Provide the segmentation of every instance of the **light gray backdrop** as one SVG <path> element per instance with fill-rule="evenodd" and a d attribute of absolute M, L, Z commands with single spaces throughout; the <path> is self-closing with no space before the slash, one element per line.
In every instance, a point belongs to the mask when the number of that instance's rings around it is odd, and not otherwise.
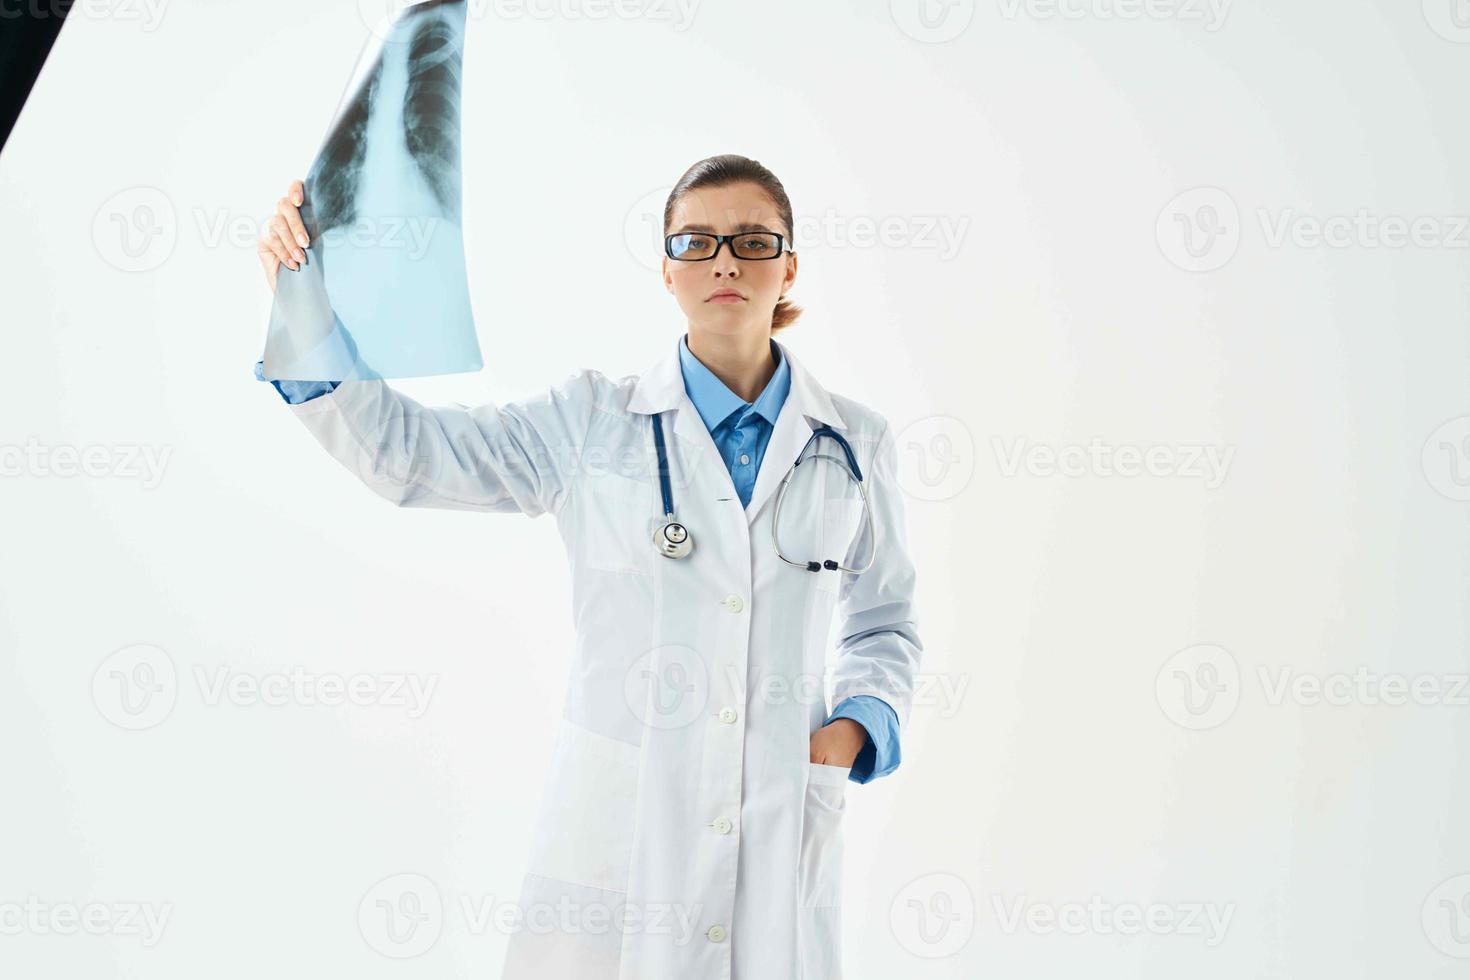
<path fill-rule="evenodd" d="M 473 3 L 465 69 L 466 240 L 485 371 L 401 385 L 415 397 L 471 403 L 521 398 L 582 366 L 633 374 L 663 355 L 685 323 L 657 277 L 657 221 L 668 187 L 696 158 L 739 151 L 772 166 L 795 202 L 803 319 L 783 337 L 825 385 L 888 414 L 899 436 L 926 656 L 900 771 L 848 793 L 845 952 L 851 978 L 1452 978 L 1470 960 L 1470 536 L 1470 334 L 1468 330 L 1470 9 L 1463 0 L 991 0 L 811 2 Z M 568 577 L 550 519 L 393 510 L 327 457 L 250 368 L 261 352 L 270 298 L 252 248 L 273 203 L 309 163 L 380 3 L 102 0 L 77 6 L 0 161 L 0 468 L 0 973 L 8 977 L 494 977 L 508 937 L 496 918 L 519 884 L 568 661 Z M 576 259 L 547 257 L 571 233 L 585 242 Z"/>

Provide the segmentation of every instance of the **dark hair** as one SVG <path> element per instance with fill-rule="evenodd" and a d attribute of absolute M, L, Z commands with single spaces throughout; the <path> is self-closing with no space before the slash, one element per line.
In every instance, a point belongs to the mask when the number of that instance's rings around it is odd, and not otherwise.
<path fill-rule="evenodd" d="M 793 244 L 794 224 L 790 201 L 780 180 L 769 170 L 759 162 L 737 154 L 722 154 L 698 161 L 687 170 L 672 189 L 665 206 L 663 218 L 664 233 L 668 233 L 675 205 L 685 193 L 696 189 L 722 187 L 744 182 L 754 183 L 769 197 L 785 227 L 788 247 Z M 771 327 L 772 334 L 787 327 L 800 316 L 803 309 L 783 297 L 774 308 Z"/>

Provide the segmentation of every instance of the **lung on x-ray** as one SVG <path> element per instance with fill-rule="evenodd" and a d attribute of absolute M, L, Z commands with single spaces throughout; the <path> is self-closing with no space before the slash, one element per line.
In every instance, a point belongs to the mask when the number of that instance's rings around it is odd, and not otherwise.
<path fill-rule="evenodd" d="M 281 266 L 265 345 L 263 372 L 267 379 L 323 380 L 425 376 L 477 370 L 483 366 L 470 306 L 462 230 L 461 101 L 467 0 L 427 0 L 387 17 L 364 48 L 326 138 L 305 178 L 305 200 L 300 212 L 311 242 L 299 271 Z"/>

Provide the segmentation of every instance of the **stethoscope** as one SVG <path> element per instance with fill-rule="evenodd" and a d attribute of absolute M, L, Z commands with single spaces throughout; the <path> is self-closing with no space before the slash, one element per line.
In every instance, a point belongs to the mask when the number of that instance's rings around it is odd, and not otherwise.
<path fill-rule="evenodd" d="M 825 424 L 814 430 L 794 463 L 782 479 L 775 499 L 771 527 L 773 545 L 778 556 L 788 564 L 814 572 L 824 569 L 856 573 L 865 572 L 872 566 L 877 542 L 873 536 L 872 515 L 861 471 L 847 439 Z M 818 452 L 806 457 L 806 450 L 823 435 L 835 440 L 843 450 L 846 464 L 843 472 L 856 483 L 862 499 L 864 520 L 869 538 L 874 544 L 870 549 L 867 563 L 861 568 L 850 568 L 833 559 L 802 561 L 792 560 L 780 549 L 778 529 L 782 500 L 798 467 L 807 459 L 824 459 L 840 466 L 844 461 L 833 455 Z M 668 462 L 660 413 L 651 415 L 657 457 L 663 509 L 667 521 L 654 532 L 654 545 L 659 554 L 669 558 L 685 558 L 692 549 L 692 538 L 686 526 L 675 519 Z"/>

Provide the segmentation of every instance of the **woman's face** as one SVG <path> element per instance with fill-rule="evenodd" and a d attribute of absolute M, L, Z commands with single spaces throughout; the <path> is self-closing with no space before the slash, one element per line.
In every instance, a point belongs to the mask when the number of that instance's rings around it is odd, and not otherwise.
<path fill-rule="evenodd" d="M 677 261 L 664 256 L 662 266 L 664 282 L 687 316 L 691 328 L 723 336 L 750 332 L 768 337 L 775 304 L 796 280 L 797 260 L 794 253 L 770 260 L 736 259 L 728 242 L 722 244 L 715 258 L 705 261 Z M 782 234 L 787 248 L 791 248 L 790 231 L 781 220 L 773 203 L 758 185 L 746 182 L 720 187 L 705 187 L 685 192 L 675 204 L 666 234 L 689 232 L 732 234 L 744 231 L 767 231 Z M 739 298 L 719 299 L 714 296 L 719 290 L 734 290 Z"/>

